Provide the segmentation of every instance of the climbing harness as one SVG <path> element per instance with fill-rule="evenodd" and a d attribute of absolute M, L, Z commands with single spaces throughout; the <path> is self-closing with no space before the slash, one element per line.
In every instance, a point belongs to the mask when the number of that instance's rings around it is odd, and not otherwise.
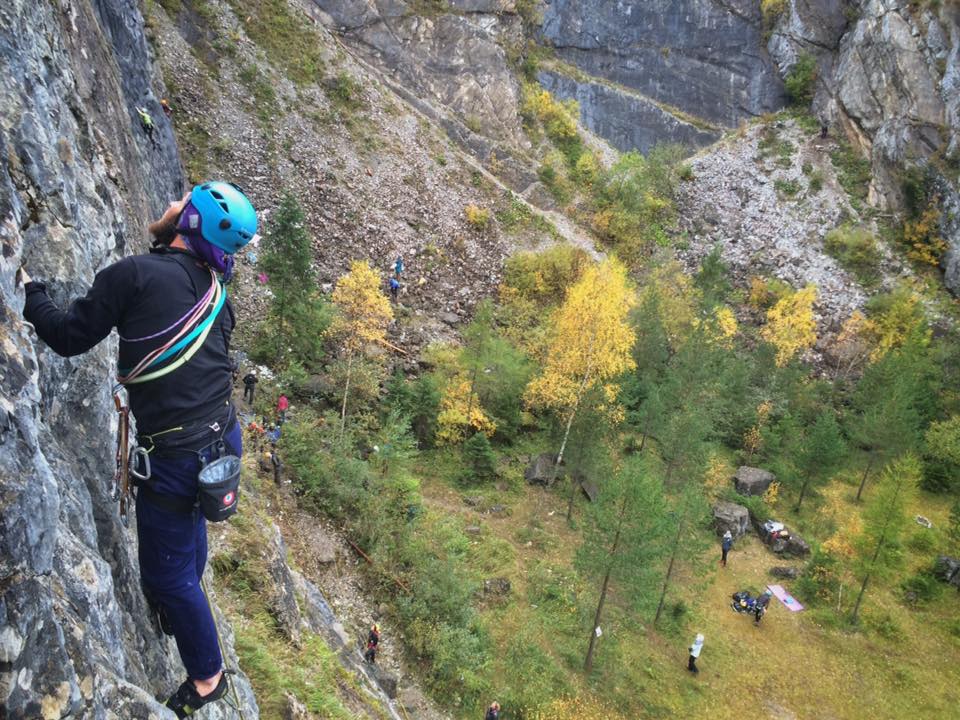
<path fill-rule="evenodd" d="M 114 399 L 115 407 L 118 413 L 118 426 L 116 448 L 116 466 L 112 490 L 112 499 L 120 503 L 120 516 L 124 527 L 128 527 L 128 503 L 134 499 L 130 479 L 131 470 L 130 466 L 131 458 L 129 439 L 129 407 L 121 396 L 120 386 L 115 386 L 114 391 Z M 146 471 L 149 472 L 149 460 L 147 460 Z M 140 448 L 136 448 L 133 455 L 137 455 Z M 139 469 L 135 477 L 141 477 Z"/>

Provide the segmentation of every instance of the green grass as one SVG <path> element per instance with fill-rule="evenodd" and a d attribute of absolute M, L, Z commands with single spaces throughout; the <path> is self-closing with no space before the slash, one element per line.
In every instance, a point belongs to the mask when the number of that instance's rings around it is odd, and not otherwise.
<path fill-rule="evenodd" d="M 799 182 L 795 180 L 785 180 L 779 179 L 774 182 L 775 188 L 780 195 L 786 197 L 791 198 L 797 195 L 801 188 Z"/>
<path fill-rule="evenodd" d="M 285 72 L 288 78 L 300 86 L 318 82 L 322 77 L 324 65 L 320 41 L 312 28 L 312 21 L 301 12 L 292 10 L 287 0 L 251 0 L 244 2 L 237 0 L 228 0 L 244 27 L 247 34 L 264 52 L 271 63 Z"/>
<path fill-rule="evenodd" d="M 855 209 L 860 210 L 866 200 L 871 179 L 871 167 L 869 159 L 864 157 L 846 141 L 840 141 L 838 147 L 829 154 L 836 171 L 838 181 L 847 193 Z"/>
<path fill-rule="evenodd" d="M 865 287 L 873 287 L 879 281 L 879 264 L 881 255 L 875 235 L 868 228 L 852 226 L 841 226 L 830 231 L 825 237 L 824 246 L 827 253 L 838 260 L 843 267 L 853 273 Z"/>
<path fill-rule="evenodd" d="M 269 127 L 275 113 L 280 108 L 273 85 L 269 78 L 263 76 L 255 65 L 246 65 L 239 71 L 239 78 L 247 89 L 249 94 L 247 100 L 253 107 L 256 116 L 262 125 Z"/>

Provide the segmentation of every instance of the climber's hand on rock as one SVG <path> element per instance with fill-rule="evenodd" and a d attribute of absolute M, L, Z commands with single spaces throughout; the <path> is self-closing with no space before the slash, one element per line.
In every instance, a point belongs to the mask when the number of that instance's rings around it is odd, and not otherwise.
<path fill-rule="evenodd" d="M 18 272 L 18 276 L 19 280 L 24 286 L 32 281 L 32 279 L 25 269 L 25 267 L 21 267 Z"/>
<path fill-rule="evenodd" d="M 170 226 L 174 225 L 182 212 L 184 207 L 190 198 L 191 194 L 187 192 L 180 201 L 171 201 L 159 222 L 159 223 L 165 226 Z"/>

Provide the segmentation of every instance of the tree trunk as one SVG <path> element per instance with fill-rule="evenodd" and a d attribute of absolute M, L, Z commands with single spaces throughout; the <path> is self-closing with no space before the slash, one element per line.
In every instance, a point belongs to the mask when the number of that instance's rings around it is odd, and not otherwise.
<path fill-rule="evenodd" d="M 851 617 L 851 622 L 856 623 L 858 618 L 858 614 L 862 599 L 872 573 L 868 572 L 864 577 Z"/>
<path fill-rule="evenodd" d="M 860 502 L 862 493 L 865 487 L 869 473 L 875 461 L 876 452 L 871 450 L 868 462 L 863 474 L 856 497 L 856 501 Z"/>
<path fill-rule="evenodd" d="M 604 579 L 598 604 L 596 611 L 593 625 L 590 632 L 589 642 L 584 664 L 584 672 L 589 673 L 592 667 L 593 657 L 597 637 L 595 628 L 599 627 L 608 587 L 612 567 L 608 566 Z"/>
<path fill-rule="evenodd" d="M 609 556 L 610 560 L 604 578 L 593 625 L 591 629 L 588 648 L 584 664 L 584 672 L 589 673 L 592 667 L 593 657 L 597 636 L 596 629 L 600 624 L 615 556 L 618 549 L 622 528 L 623 520 L 625 516 L 627 507 L 626 497 L 624 497 L 619 516 L 617 528 Z"/>
<path fill-rule="evenodd" d="M 347 400 L 351 377 L 353 357 L 353 353 L 350 353 L 348 357 L 347 372 L 341 410 L 340 442 L 342 445 L 345 433 L 345 421 Z"/>
<path fill-rule="evenodd" d="M 464 440 L 469 439 L 471 424 L 470 418 L 472 413 L 476 379 L 479 366 L 475 365 L 472 373 L 470 387 L 466 417 L 466 426 L 464 436 Z M 462 451 L 464 446 L 462 446 L 461 451 Z"/>
<path fill-rule="evenodd" d="M 810 481 L 808 477 L 802 484 L 800 494 L 797 503 L 795 507 L 795 512 L 799 512 L 807 489 Z"/>
<path fill-rule="evenodd" d="M 667 572 L 665 577 L 654 620 L 654 626 L 659 620 L 665 603 L 665 599 L 669 586 L 677 552 L 682 529 L 682 523 L 678 523 L 678 528 L 674 545 L 672 549 L 668 566 Z"/>

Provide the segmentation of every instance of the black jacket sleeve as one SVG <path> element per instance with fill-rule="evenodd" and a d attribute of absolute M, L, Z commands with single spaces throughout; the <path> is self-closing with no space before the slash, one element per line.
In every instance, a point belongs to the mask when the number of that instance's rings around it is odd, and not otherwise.
<path fill-rule="evenodd" d="M 39 337 L 57 354 L 67 357 L 84 353 L 104 339 L 119 322 L 127 305 L 136 293 L 138 279 L 136 266 L 130 257 L 101 270 L 96 276 L 93 285 L 84 297 L 74 301 L 66 311 L 59 309 L 49 297 L 44 284 L 37 282 L 28 283 L 25 288 L 26 296 L 24 316 L 27 321 L 33 324 Z"/>

